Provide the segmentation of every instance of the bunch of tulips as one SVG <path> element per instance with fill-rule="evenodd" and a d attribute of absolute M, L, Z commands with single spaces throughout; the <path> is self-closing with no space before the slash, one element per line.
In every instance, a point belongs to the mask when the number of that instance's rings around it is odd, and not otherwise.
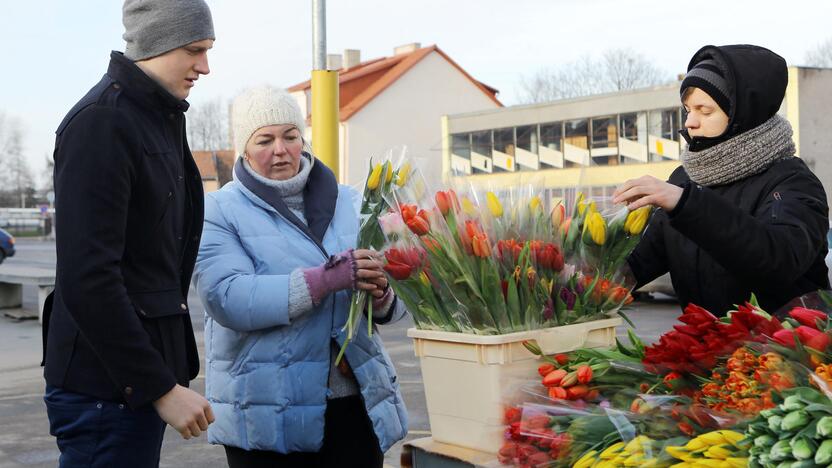
<path fill-rule="evenodd" d="M 391 209 L 379 216 L 378 222 L 387 240 L 384 250 L 387 272 L 394 291 L 405 302 L 419 328 L 478 334 L 498 334 L 563 325 L 606 318 L 631 302 L 634 282 L 627 269 L 626 258 L 638 243 L 650 216 L 650 208 L 629 212 L 624 206 L 601 213 L 594 201 L 586 200 L 580 193 L 569 209 L 562 200 L 545 201 L 532 187 L 503 192 L 453 189 L 430 191 L 417 169 L 404 184 L 394 186 L 388 199 Z"/>

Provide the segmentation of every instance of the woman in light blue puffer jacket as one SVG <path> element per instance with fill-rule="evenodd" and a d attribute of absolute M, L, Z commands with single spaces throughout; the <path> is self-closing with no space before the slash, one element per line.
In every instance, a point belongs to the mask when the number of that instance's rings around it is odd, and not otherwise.
<path fill-rule="evenodd" d="M 335 355 L 346 337 L 342 329 L 348 315 L 350 294 L 355 289 L 368 290 L 374 299 L 374 322 L 383 324 L 399 318 L 405 311 L 388 287 L 377 252 L 354 250 L 358 231 L 358 194 L 347 186 L 339 186 L 331 170 L 303 150 L 304 119 L 295 100 L 283 90 L 263 87 L 246 91 L 235 100 L 232 111 L 236 151 L 241 155 L 234 167 L 234 181 L 206 197 L 204 232 L 193 280 L 206 308 L 205 336 L 207 358 L 206 393 L 217 419 L 208 432 L 209 442 L 225 445 L 229 466 L 332 466 L 381 467 L 384 452 L 407 434 L 407 417 L 394 369 L 378 334 L 358 333 L 348 347 L 341 366 L 334 365 Z"/>

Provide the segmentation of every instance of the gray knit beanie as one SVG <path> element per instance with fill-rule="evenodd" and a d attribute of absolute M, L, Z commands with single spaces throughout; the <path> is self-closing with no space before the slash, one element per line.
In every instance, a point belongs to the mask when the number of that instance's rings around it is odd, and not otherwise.
<path fill-rule="evenodd" d="M 152 58 L 191 43 L 207 39 L 216 39 L 210 9 L 204 0 L 125 0 L 123 7 L 123 23 L 126 29 L 123 38 L 126 42 L 124 56 L 131 60 L 136 61 Z"/>
<path fill-rule="evenodd" d="M 236 97 L 232 105 L 231 119 L 234 144 L 237 156 L 244 155 L 246 144 L 251 136 L 259 129 L 266 126 L 292 124 L 298 128 L 302 136 L 305 128 L 305 119 L 295 98 L 286 91 L 282 89 L 269 86 L 259 86 L 245 91 Z"/>

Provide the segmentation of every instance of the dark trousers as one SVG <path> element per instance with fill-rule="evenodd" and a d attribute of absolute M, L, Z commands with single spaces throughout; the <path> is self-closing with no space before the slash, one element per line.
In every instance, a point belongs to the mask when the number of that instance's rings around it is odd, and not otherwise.
<path fill-rule="evenodd" d="M 267 451 L 248 451 L 235 447 L 225 446 L 229 468 L 329 468 L 333 467 L 356 468 L 379 468 L 383 466 L 383 454 L 360 395 L 329 400 L 326 410 L 323 448 L 318 453 L 297 453 L 283 454 Z"/>
<path fill-rule="evenodd" d="M 134 410 L 125 404 L 105 401 L 47 385 L 45 399 L 51 434 L 57 438 L 57 443 L 60 453 L 59 468 L 92 467 L 106 467 L 147 468 L 159 466 L 159 458 L 165 427 L 152 405 Z"/>

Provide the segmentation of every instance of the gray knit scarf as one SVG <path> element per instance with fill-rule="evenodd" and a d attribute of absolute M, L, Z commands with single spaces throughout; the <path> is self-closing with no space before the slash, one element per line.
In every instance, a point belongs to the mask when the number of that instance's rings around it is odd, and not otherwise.
<path fill-rule="evenodd" d="M 779 115 L 775 115 L 764 123 L 750 130 L 709 148 L 695 152 L 684 150 L 681 155 L 683 166 L 691 180 L 703 186 L 725 185 L 761 172 L 778 160 L 790 157 L 795 154 L 795 147 L 792 137 L 793 132 L 790 123 Z"/>
<path fill-rule="evenodd" d="M 299 172 L 293 177 L 283 181 L 266 178 L 255 171 L 245 159 L 243 165 L 247 172 L 259 182 L 276 190 L 291 211 L 305 222 L 303 194 L 314 160 L 302 155 L 300 159 L 300 163 Z"/>

